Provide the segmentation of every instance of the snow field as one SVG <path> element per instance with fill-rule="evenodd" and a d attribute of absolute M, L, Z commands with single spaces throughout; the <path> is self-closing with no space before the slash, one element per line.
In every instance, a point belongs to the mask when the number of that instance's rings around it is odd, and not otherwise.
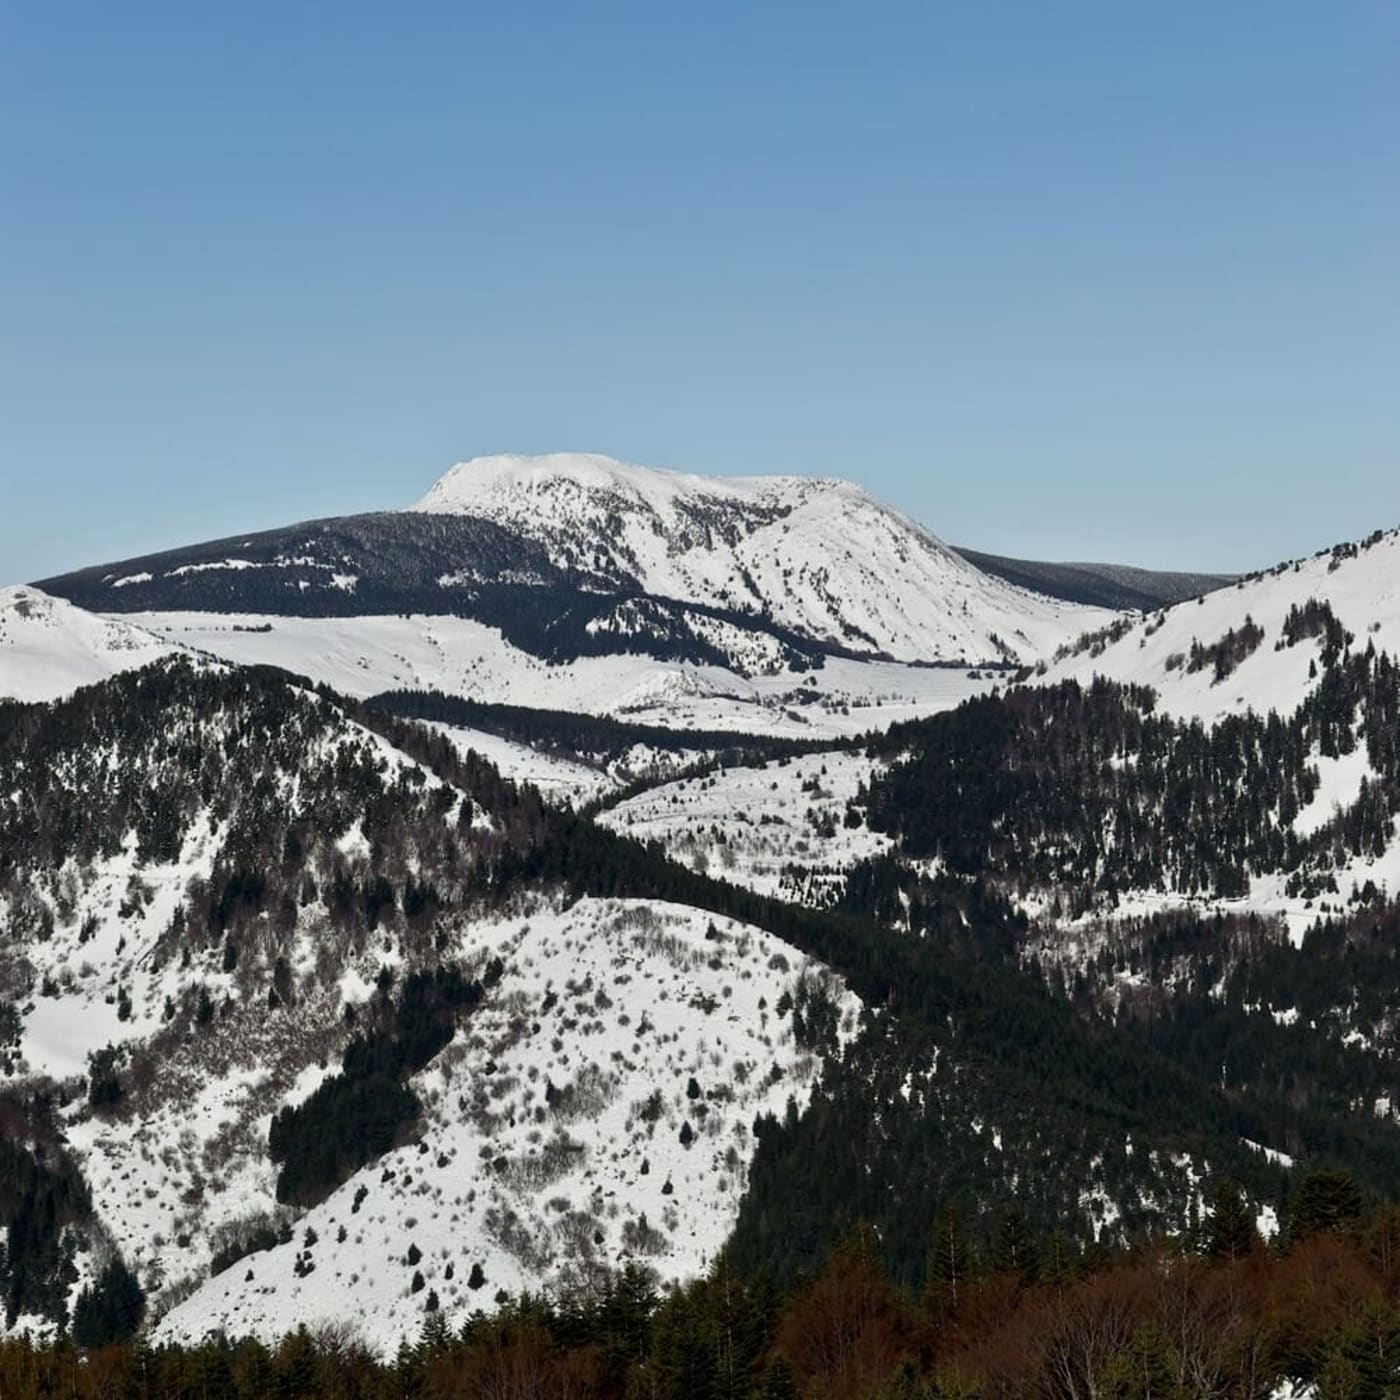
<path fill-rule="evenodd" d="M 214 1330 L 276 1338 L 289 1319 L 354 1319 L 369 1343 L 384 1354 L 420 1328 L 430 1291 L 454 1327 L 476 1307 L 489 1307 L 497 1291 L 566 1285 L 633 1259 L 670 1280 L 700 1273 L 729 1235 L 744 1187 L 756 1115 L 782 1112 L 789 1096 L 804 1104 L 818 1061 L 797 1045 L 776 1004 L 803 978 L 820 978 L 837 998 L 845 1037 L 854 1032 L 860 1004 L 829 974 L 762 930 L 658 901 L 585 900 L 568 908 L 540 905 L 526 917 L 464 926 L 461 951 L 469 958 L 502 957 L 507 972 L 445 1051 L 412 1081 L 426 1107 L 423 1136 L 367 1168 L 297 1220 L 292 1242 L 245 1258 L 180 1301 L 156 1328 L 156 1339 L 192 1339 Z"/>
<path fill-rule="evenodd" d="M 124 670 L 137 668 L 161 657 L 173 649 L 169 643 L 121 617 L 103 618 L 29 587 L 0 587 L 0 696 L 33 703 L 61 698 L 82 686 L 95 683 Z"/>
<path fill-rule="evenodd" d="M 883 765 L 858 750 L 813 753 L 750 768 L 732 768 L 655 787 L 599 814 L 600 823 L 641 841 L 660 840 L 677 859 L 711 875 L 773 897 L 818 904 L 839 890 L 848 870 L 858 862 L 886 852 L 890 840 L 862 825 L 853 829 L 845 825 L 846 806 Z"/>
<path fill-rule="evenodd" d="M 1102 625 L 1114 614 L 1031 594 L 981 572 L 922 527 L 847 481 L 787 476 L 701 477 L 656 470 L 594 454 L 558 453 L 539 456 L 499 455 L 458 463 L 414 507 L 415 511 L 469 515 L 500 523 L 544 545 L 557 565 L 594 568 L 634 580 L 648 594 L 765 615 L 785 628 L 860 651 L 909 661 L 960 660 L 975 664 L 1003 657 L 1033 663 L 1083 631 Z"/>

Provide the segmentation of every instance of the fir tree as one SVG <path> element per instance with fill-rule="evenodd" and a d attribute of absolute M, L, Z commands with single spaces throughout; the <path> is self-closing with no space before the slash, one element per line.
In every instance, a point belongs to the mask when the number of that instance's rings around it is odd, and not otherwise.
<path fill-rule="evenodd" d="M 926 1258 L 925 1281 L 925 1297 L 932 1309 L 941 1315 L 956 1312 L 972 1271 L 972 1256 L 959 1212 L 945 1208 L 935 1217 Z"/>
<path fill-rule="evenodd" d="M 1258 1231 L 1238 1183 L 1226 1180 L 1220 1184 L 1215 1193 L 1210 1213 L 1205 1223 L 1204 1250 L 1210 1257 L 1232 1261 L 1247 1257 L 1259 1241 Z"/>
<path fill-rule="evenodd" d="M 114 1258 L 92 1286 L 80 1293 L 74 1307 L 72 1330 L 74 1343 L 83 1348 L 99 1347 L 130 1339 L 139 1328 L 145 1309 L 145 1295 L 137 1279 L 120 1258 Z"/>
<path fill-rule="evenodd" d="M 1357 1224 L 1364 1210 L 1361 1193 L 1350 1173 L 1343 1170 L 1329 1170 L 1311 1173 L 1303 1179 L 1293 1204 L 1289 1231 L 1291 1239 L 1302 1240 L 1316 1233 L 1342 1230 Z"/>
<path fill-rule="evenodd" d="M 1039 1251 L 1020 1208 L 1013 1207 L 1002 1215 L 992 1246 L 992 1267 L 996 1272 L 1015 1274 L 1027 1283 L 1036 1279 L 1039 1269 Z"/>

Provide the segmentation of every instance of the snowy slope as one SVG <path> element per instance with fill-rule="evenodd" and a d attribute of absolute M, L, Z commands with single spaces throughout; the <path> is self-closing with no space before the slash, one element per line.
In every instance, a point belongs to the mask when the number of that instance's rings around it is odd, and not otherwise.
<path fill-rule="evenodd" d="M 832 657 L 813 671 L 741 676 L 725 668 L 659 660 L 637 653 L 582 657 L 553 665 L 510 644 L 497 629 L 460 617 L 407 617 L 306 618 L 196 613 L 133 614 L 133 620 L 172 643 L 240 663 L 275 664 L 359 698 L 394 689 L 434 689 L 476 700 L 612 716 L 682 729 L 700 728 L 792 737 L 849 736 L 952 706 L 991 687 L 994 673 Z"/>
<path fill-rule="evenodd" d="M 579 807 L 634 785 L 662 783 L 714 756 L 715 750 L 698 744 L 694 747 L 661 747 L 646 742 L 633 743 L 618 755 L 577 755 L 543 743 L 533 744 L 471 727 L 436 721 L 420 721 L 449 739 L 462 755 L 473 752 L 489 760 L 505 777 L 535 786 L 549 803 Z"/>
<path fill-rule="evenodd" d="M 617 780 L 604 769 L 568 757 L 555 755 L 516 741 L 477 729 L 431 721 L 430 727 L 447 737 L 462 754 L 474 753 L 488 760 L 505 776 L 515 781 L 532 784 L 547 799 L 561 804 L 576 805 L 590 801 L 617 786 Z"/>
<path fill-rule="evenodd" d="M 48 581 L 53 593 L 226 660 L 278 664 L 354 695 L 424 685 L 477 700 L 623 716 L 647 722 L 768 734 L 845 735 L 941 709 L 987 687 L 986 668 L 1038 662 L 1118 613 L 1059 601 L 985 574 L 920 526 L 848 482 L 787 477 L 715 478 L 676 475 L 585 454 L 481 458 L 455 466 L 411 510 L 322 520 L 98 566 Z"/>
<path fill-rule="evenodd" d="M 983 573 L 920 526 L 849 482 L 792 477 L 721 478 L 684 475 L 637 466 L 592 454 L 557 453 L 538 456 L 493 455 L 457 464 L 413 508 L 419 512 L 473 517 L 504 525 L 546 550 L 553 564 L 628 583 L 642 592 L 765 617 L 797 633 L 866 654 L 883 654 L 903 660 L 1037 660 L 1108 613 L 1031 594 Z"/>
<path fill-rule="evenodd" d="M 602 812 L 597 820 L 612 829 L 643 841 L 660 840 L 673 857 L 705 873 L 773 896 L 817 906 L 839 890 L 853 864 L 886 852 L 891 839 L 864 826 L 846 825 L 847 807 L 884 763 L 859 750 L 811 753 L 754 767 L 736 767 L 657 786 Z"/>
<path fill-rule="evenodd" d="M 712 1260 L 734 1224 L 753 1147 L 751 1124 L 760 1113 L 780 1113 L 790 1095 L 804 1103 L 819 1061 L 794 1043 L 790 1024 L 774 1010 L 785 990 L 827 974 L 772 936 L 747 926 L 662 902 L 585 900 L 566 910 L 541 906 L 524 919 L 469 926 L 462 934 L 466 957 L 504 959 L 504 982 L 414 1084 L 427 1108 L 422 1140 L 389 1154 L 298 1220 L 292 1241 L 240 1261 L 177 1305 L 156 1329 L 157 1340 L 190 1340 L 218 1330 L 275 1340 L 296 1320 L 350 1320 L 376 1350 L 391 1354 L 402 1338 L 417 1336 L 431 1290 L 454 1329 L 498 1292 L 589 1279 L 598 1269 L 636 1260 L 666 1279 L 695 1276 Z M 858 1002 L 830 981 L 848 1035 L 854 1031 Z M 266 1194 L 246 1201 L 253 1210 L 272 1206 Z"/>
<path fill-rule="evenodd" d="M 383 740 L 307 694 L 270 683 L 245 685 L 224 667 L 166 661 L 86 689 L 54 724 L 42 716 L 7 733 L 0 798 L 6 866 L 0 885 L 0 992 L 13 1009 L 0 1059 L 7 1089 L 64 1084 L 62 1128 L 92 1190 L 99 1259 L 111 1236 L 144 1260 L 143 1277 L 157 1290 L 207 1266 L 210 1233 L 275 1180 L 259 1121 L 345 1034 L 340 1020 L 345 996 L 343 946 L 319 911 L 289 903 L 275 925 L 263 914 L 249 930 L 235 964 L 223 959 L 206 923 L 208 881 L 237 858 L 241 804 L 248 796 L 289 814 L 304 806 L 328 816 L 326 778 L 333 773 L 364 787 L 373 774 L 397 791 L 435 795 L 433 811 L 453 827 L 463 856 L 478 832 L 490 834 L 489 818 L 454 793 Z M 87 1101 L 90 1055 L 113 1047 L 124 1083 L 119 1113 L 96 1113 Z M 345 870 L 357 870 L 369 846 L 355 824 L 336 840 L 333 826 L 307 858 L 310 869 L 336 855 Z M 295 1015 L 270 1015 L 266 978 L 276 957 L 285 959 L 287 985 L 302 992 Z M 212 1008 L 207 1031 L 189 1034 L 191 1010 L 202 997 Z M 169 815 L 154 846 L 146 819 L 155 812 Z M 34 812 L 70 835 L 50 840 Z M 208 786 L 188 778 L 195 767 L 206 767 Z M 122 791 L 142 793 L 136 804 L 112 797 Z M 162 742 L 152 742 L 150 722 L 158 717 Z M 384 957 L 378 946 L 361 961 Z"/>
<path fill-rule="evenodd" d="M 62 1136 L 91 1189 L 98 1258 L 110 1243 L 141 1274 L 166 1337 L 193 1337 L 213 1328 L 274 1338 L 299 1322 L 347 1320 L 383 1353 L 419 1333 L 427 1292 L 412 1290 L 408 1251 L 454 1326 L 501 1290 L 538 1290 L 635 1259 L 668 1280 L 700 1272 L 730 1233 L 747 1178 L 754 1118 L 805 1101 L 821 1055 L 796 1041 L 787 1009 L 811 993 L 834 1002 L 848 1038 L 860 1007 L 835 976 L 767 932 L 698 910 L 651 900 L 561 900 L 551 892 L 519 888 L 509 901 L 482 906 L 476 862 L 509 838 L 480 793 L 473 801 L 317 695 L 214 665 L 168 662 L 85 693 L 46 728 L 11 734 L 0 814 L 18 834 L 0 890 L 0 987 L 17 1012 L 0 1063 L 7 1088 L 60 1090 Z M 354 1027 L 376 1024 L 385 972 L 394 986 L 443 965 L 485 980 L 484 1001 L 458 1019 L 455 1039 L 412 1078 L 424 1115 L 389 1156 L 369 1164 L 309 1212 L 279 1204 L 268 1133 L 271 1116 L 335 1074 Z M 252 858 L 273 892 L 242 912 L 225 898 L 252 831 L 272 813 L 304 844 L 297 864 Z M 357 903 L 335 903 L 334 889 L 366 889 L 384 868 L 431 882 L 443 901 L 428 919 L 409 915 L 407 891 L 367 925 Z M 215 1252 L 264 1224 L 295 1229 L 289 1241 L 209 1278 Z M 81 852 L 38 831 L 29 803 L 67 830 L 79 810 L 104 813 L 103 840 Z M 103 1047 L 113 1047 L 121 1091 L 115 1105 L 93 1105 L 87 1092 Z M 146 814 L 168 807 L 176 824 L 152 847 Z M 164 743 L 151 743 L 144 722 L 159 701 Z M 36 761 L 45 777 L 30 800 L 22 779 Z M 340 786 L 359 794 L 334 815 Z M 279 827 L 269 849 L 288 850 Z"/>
<path fill-rule="evenodd" d="M 1291 713 L 1309 693 L 1316 678 L 1309 674 L 1322 646 L 1319 638 L 1281 647 L 1283 624 L 1291 609 L 1315 600 L 1327 603 L 1361 649 L 1373 642 L 1377 650 L 1400 655 L 1400 531 L 1389 531 L 1356 546 L 1343 546 L 1251 577 L 1198 599 L 1119 624 L 1116 641 L 1079 643 L 1073 652 L 1052 662 L 1040 678 L 1050 684 L 1065 679 L 1089 680 L 1096 675 L 1155 688 L 1165 711 L 1210 722 L 1245 709 Z M 1249 620 L 1263 631 L 1263 641 L 1220 682 L 1209 665 L 1191 672 L 1186 664 L 1194 641 L 1206 648 Z"/>
<path fill-rule="evenodd" d="M 142 666 L 172 650 L 169 644 L 123 618 L 102 618 L 29 586 L 0 587 L 0 696 L 35 702 L 54 699 L 126 669 Z"/>
<path fill-rule="evenodd" d="M 1031 677 L 1033 683 L 1088 682 L 1097 676 L 1154 689 L 1161 712 L 1210 726 L 1239 713 L 1292 717 L 1327 676 L 1328 627 L 1333 627 L 1340 652 L 1400 655 L 1400 530 L 1390 530 L 1249 576 L 1196 600 L 1136 617 L 1126 616 L 1104 632 L 1087 635 Z M 1290 892 L 1286 873 L 1251 874 L 1248 894 L 1232 899 L 1138 890 L 1115 901 L 1117 918 L 1130 918 L 1185 904 L 1212 910 L 1261 913 L 1277 917 L 1296 942 L 1321 913 L 1352 906 L 1370 890 L 1400 891 L 1400 831 L 1393 828 L 1382 849 L 1339 858 L 1327 896 Z M 1328 756 L 1315 746 L 1306 758 L 1318 775 L 1317 791 L 1289 825 L 1299 837 L 1310 837 L 1359 801 L 1365 785 L 1377 782 L 1363 737 L 1349 753 Z M 1225 664 L 1217 666 L 1214 658 L 1234 634 L 1237 643 Z M 1299 629 L 1297 620 L 1310 612 L 1318 625 Z"/>

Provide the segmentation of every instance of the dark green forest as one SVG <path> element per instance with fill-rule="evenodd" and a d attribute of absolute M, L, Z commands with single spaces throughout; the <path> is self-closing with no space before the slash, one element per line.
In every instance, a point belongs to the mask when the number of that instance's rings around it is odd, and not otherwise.
<path fill-rule="evenodd" d="M 1327 637 L 1316 687 L 1293 715 L 1230 715 L 1211 728 L 1157 714 L 1153 691 L 1098 679 L 1086 688 L 1072 682 L 974 699 L 948 714 L 893 727 L 879 742 L 879 751 L 897 759 L 858 804 L 872 828 L 894 836 L 905 856 L 941 859 L 953 873 L 999 880 L 1014 889 L 1046 888 L 1060 893 L 1065 914 L 1081 914 L 1096 898 L 1134 889 L 1227 897 L 1245 893 L 1249 876 L 1285 872 L 1292 893 L 1317 897 L 1335 889 L 1334 868 L 1349 857 L 1383 853 L 1400 807 L 1400 670 L 1386 653 L 1341 650 L 1347 639 L 1328 630 L 1329 613 L 1317 623 Z M 1294 819 L 1318 791 L 1315 757 L 1336 758 L 1364 746 L 1372 772 L 1355 803 L 1305 837 L 1293 831 Z M 1309 636 L 1309 617 L 1300 614 L 1279 645 Z"/>
<path fill-rule="evenodd" d="M 1269 1396 L 1282 1383 L 1309 1383 L 1320 1400 L 1387 1400 L 1400 1386 L 1400 1206 L 1370 1203 L 1345 1172 L 1323 1172 L 1302 1178 L 1285 1228 L 1273 1245 L 1262 1241 L 1235 1182 L 1216 1182 L 1207 1210 L 1189 1233 L 1140 1238 L 1127 1247 L 1075 1248 L 1062 1233 L 1038 1234 L 1011 1208 L 980 1230 L 949 1205 L 918 1240 L 926 1260 L 921 1287 L 903 1285 L 882 1266 L 882 1236 L 866 1224 L 851 1229 L 814 1268 L 782 1287 L 722 1256 L 704 1278 L 662 1293 L 639 1267 L 627 1267 L 594 1294 L 506 1298 L 453 1329 L 428 1297 L 418 1337 L 406 1338 L 391 1361 L 373 1356 L 347 1327 L 300 1328 L 274 1344 L 218 1337 L 189 1347 L 155 1346 L 130 1338 L 142 1301 L 117 1265 L 102 1300 L 83 1304 L 83 1334 L 57 1344 L 0 1341 L 0 1384 L 7 1396 L 203 1400 L 213 1397 L 364 1400 L 547 1400 L 1022 1400 L 1081 1400 L 1197 1400 Z"/>

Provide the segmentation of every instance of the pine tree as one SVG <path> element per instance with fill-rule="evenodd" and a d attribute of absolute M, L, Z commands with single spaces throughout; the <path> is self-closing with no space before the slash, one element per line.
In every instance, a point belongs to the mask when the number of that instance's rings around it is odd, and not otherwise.
<path fill-rule="evenodd" d="M 1148 1323 L 1138 1329 L 1127 1349 L 1112 1358 L 1104 1369 L 1098 1393 L 1110 1400 L 1187 1400 L 1187 1392 L 1177 1383 L 1168 1338 L 1159 1325 Z"/>
<path fill-rule="evenodd" d="M 318 1358 L 316 1346 L 306 1326 L 302 1324 L 280 1344 L 274 1358 L 274 1366 L 279 1377 L 282 1393 L 292 1396 L 304 1395 L 312 1392 L 317 1382 Z"/>
<path fill-rule="evenodd" d="M 418 1348 L 420 1355 L 427 1357 L 439 1355 L 447 1351 L 451 1343 L 451 1336 L 445 1316 L 438 1305 L 437 1292 L 431 1292 L 425 1305 L 425 1317 L 421 1330 Z"/>
<path fill-rule="evenodd" d="M 772 1305 L 767 1289 L 739 1278 L 735 1273 L 727 1254 L 721 1254 L 703 1288 L 707 1328 L 711 1335 L 716 1360 L 715 1393 L 717 1400 L 749 1400 L 752 1368 L 763 1347 L 771 1319 Z"/>
<path fill-rule="evenodd" d="M 1363 1200 L 1359 1189 L 1349 1172 L 1342 1170 L 1312 1172 L 1302 1181 L 1294 1201 L 1290 1224 L 1290 1237 L 1294 1240 L 1301 1240 L 1318 1233 L 1341 1230 L 1357 1224 L 1363 1212 Z"/>
<path fill-rule="evenodd" d="M 992 1266 L 996 1272 L 1015 1274 L 1028 1284 L 1037 1277 L 1039 1269 L 1039 1251 L 1023 1215 L 1017 1207 L 1011 1207 L 1001 1218 L 992 1247 Z"/>
<path fill-rule="evenodd" d="M 1074 1277 L 1079 1262 L 1069 1238 L 1063 1230 L 1056 1230 L 1051 1236 L 1041 1261 L 1040 1278 L 1042 1282 L 1055 1285 L 1064 1285 Z"/>
<path fill-rule="evenodd" d="M 939 1314 L 948 1314 L 956 1311 L 972 1270 L 972 1257 L 960 1216 L 955 1210 L 945 1209 L 935 1217 L 926 1258 L 925 1281 L 925 1298 L 930 1307 Z"/>
<path fill-rule="evenodd" d="M 81 1292 L 74 1307 L 72 1330 L 74 1343 L 83 1348 L 97 1347 L 128 1340 L 137 1332 L 145 1310 L 145 1295 L 136 1277 L 120 1258 L 114 1258 L 91 1287 Z"/>
<path fill-rule="evenodd" d="M 1378 1394 L 1394 1397 L 1400 1387 L 1400 1316 L 1392 1302 L 1373 1296 L 1353 1325 L 1348 1338 L 1350 1353 L 1366 1385 Z"/>
<path fill-rule="evenodd" d="M 1239 1185 L 1232 1181 L 1225 1181 L 1217 1188 L 1205 1226 L 1204 1252 L 1212 1258 L 1232 1261 L 1247 1257 L 1259 1241 L 1258 1232 Z"/>
<path fill-rule="evenodd" d="M 659 1307 L 653 1320 L 650 1353 L 641 1369 L 646 1379 L 639 1393 L 661 1400 L 711 1400 L 717 1395 L 715 1357 L 697 1296 L 701 1285 L 675 1291 Z"/>
<path fill-rule="evenodd" d="M 652 1315 L 656 1307 L 657 1297 L 648 1271 L 630 1260 L 609 1284 L 599 1310 L 598 1325 L 603 1337 L 605 1349 L 616 1365 L 623 1366 L 641 1357 L 646 1349 Z"/>
<path fill-rule="evenodd" d="M 770 1359 L 762 1372 L 754 1392 L 755 1400 L 797 1400 L 797 1390 L 791 1367 L 787 1360 L 779 1355 Z"/>

